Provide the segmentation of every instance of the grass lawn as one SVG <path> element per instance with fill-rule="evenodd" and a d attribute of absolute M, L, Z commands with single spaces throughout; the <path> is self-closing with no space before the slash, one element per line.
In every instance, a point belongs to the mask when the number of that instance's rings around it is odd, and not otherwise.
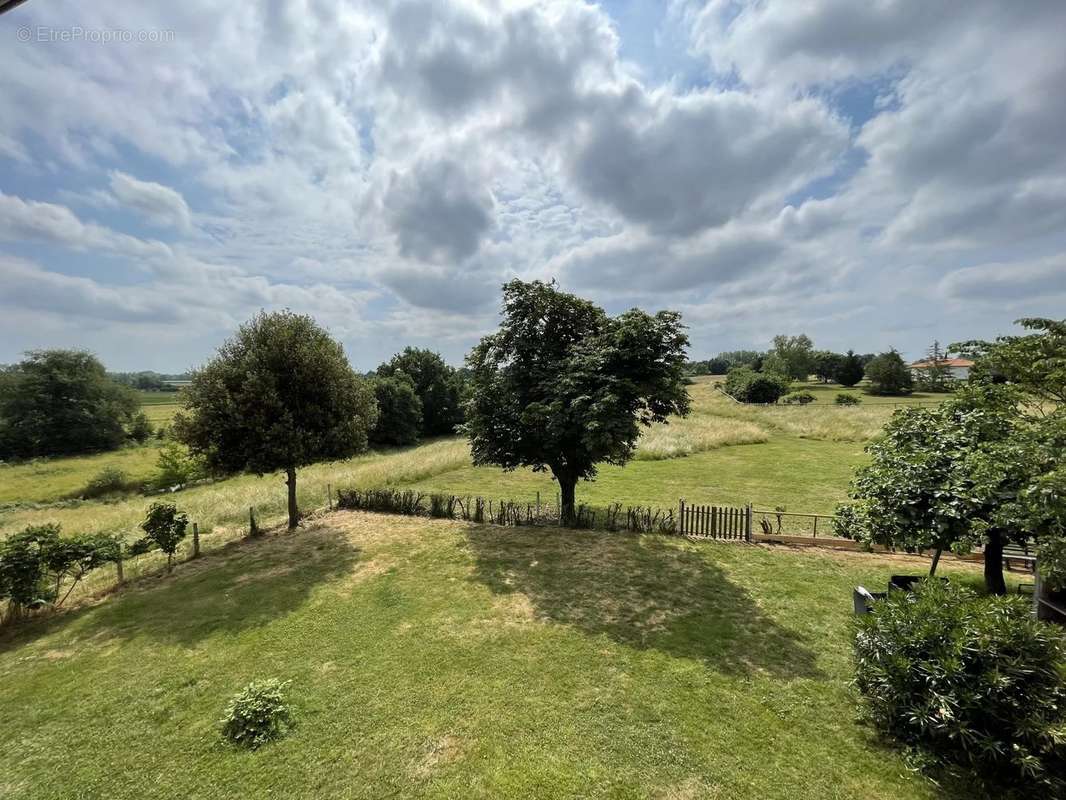
<path fill-rule="evenodd" d="M 916 570 L 873 555 L 790 552 L 743 545 L 694 543 L 674 538 L 550 530 L 527 530 L 340 512 L 295 533 L 241 542 L 163 577 L 149 577 L 95 605 L 25 626 L 0 641 L 0 707 L 8 712 L 0 729 L 0 796 L 16 798 L 380 798 L 601 797 L 624 798 L 932 798 L 938 795 L 856 721 L 848 633 L 853 584 L 882 585 L 892 572 Z M 289 679 L 298 724 L 289 737 L 252 754 L 221 744 L 216 724 L 229 697 L 253 678 Z"/>

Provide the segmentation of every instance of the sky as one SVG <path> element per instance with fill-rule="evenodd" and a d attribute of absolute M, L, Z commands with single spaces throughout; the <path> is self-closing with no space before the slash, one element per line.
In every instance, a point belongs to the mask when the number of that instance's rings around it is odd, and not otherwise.
<path fill-rule="evenodd" d="M 735 349 L 766 349 L 773 335 L 807 333 L 818 348 L 872 352 L 892 347 L 918 358 L 928 345 L 1015 332 L 1012 320 L 1026 316 L 1062 317 L 1066 302 L 1066 6 L 1061 0 L 909 0 L 502 2 L 267 0 L 261 3 L 30 0 L 0 18 L 0 364 L 40 347 L 92 349 L 110 369 L 178 372 L 202 364 L 236 327 L 259 310 L 287 308 L 312 315 L 342 342 L 355 368 L 368 371 L 407 345 L 429 347 L 457 366 L 474 343 L 498 324 L 501 284 L 513 278 L 550 280 L 617 313 L 632 307 L 681 311 L 696 359 Z"/>

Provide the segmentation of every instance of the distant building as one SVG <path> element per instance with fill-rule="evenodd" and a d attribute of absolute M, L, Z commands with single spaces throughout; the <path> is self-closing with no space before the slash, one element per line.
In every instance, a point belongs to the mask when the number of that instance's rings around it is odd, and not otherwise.
<path fill-rule="evenodd" d="M 971 360 L 960 358 L 951 358 L 947 359 L 943 359 L 940 363 L 944 365 L 952 378 L 956 380 L 966 380 L 973 365 Z M 922 378 L 923 372 L 932 368 L 933 362 L 927 360 L 915 361 L 909 365 L 913 376 L 916 379 Z"/>

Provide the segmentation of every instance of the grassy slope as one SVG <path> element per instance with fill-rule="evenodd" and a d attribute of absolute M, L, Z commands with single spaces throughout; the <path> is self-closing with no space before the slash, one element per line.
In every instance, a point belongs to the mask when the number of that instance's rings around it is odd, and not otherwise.
<path fill-rule="evenodd" d="M 159 448 L 158 443 L 154 442 L 141 446 L 131 446 L 115 451 L 90 455 L 59 458 L 39 459 L 21 463 L 0 465 L 0 504 L 17 502 L 46 503 L 74 494 L 83 489 L 90 479 L 106 467 L 114 467 L 126 472 L 132 482 L 148 481 L 156 469 Z"/>
<path fill-rule="evenodd" d="M 847 630 L 853 584 L 882 585 L 900 566 L 866 555 L 807 554 L 673 539 L 545 530 L 529 531 L 359 514 L 335 514 L 308 530 L 238 545 L 62 618 L 28 627 L 0 644 L 0 708 L 15 710 L 0 728 L 0 796 L 24 798 L 464 797 L 881 798 L 936 796 L 855 722 Z M 216 723 L 229 696 L 253 678 L 289 678 L 299 724 L 290 737 L 257 753 L 236 752 L 218 742 Z"/>

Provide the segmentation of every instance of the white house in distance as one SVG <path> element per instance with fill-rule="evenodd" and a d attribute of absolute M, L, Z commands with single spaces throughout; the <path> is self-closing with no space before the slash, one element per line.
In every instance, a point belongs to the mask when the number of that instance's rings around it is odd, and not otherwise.
<path fill-rule="evenodd" d="M 940 361 L 946 368 L 951 377 L 956 380 L 966 380 L 973 365 L 973 361 L 963 358 L 951 358 Z M 912 362 L 909 366 L 915 379 L 920 378 L 924 370 L 932 368 L 933 362 L 926 360 Z"/>

